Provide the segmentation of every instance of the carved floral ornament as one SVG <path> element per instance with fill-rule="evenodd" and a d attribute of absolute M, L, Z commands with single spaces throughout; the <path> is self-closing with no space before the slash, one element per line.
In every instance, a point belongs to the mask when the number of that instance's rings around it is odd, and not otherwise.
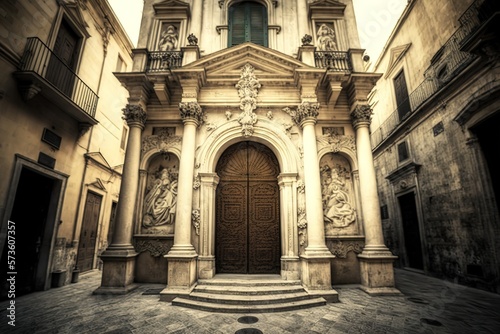
<path fill-rule="evenodd" d="M 333 243 L 329 244 L 330 251 L 338 258 L 346 258 L 348 253 L 352 251 L 356 253 L 356 254 L 360 254 L 362 251 L 364 246 L 364 242 L 362 241 L 345 241 L 335 240 L 337 241 L 333 241 Z"/>
<path fill-rule="evenodd" d="M 238 90 L 238 95 L 240 98 L 240 108 L 242 111 L 238 117 L 238 121 L 242 127 L 242 133 L 246 138 L 252 135 L 254 131 L 253 126 L 257 121 L 257 117 L 253 110 L 257 109 L 256 99 L 258 94 L 258 90 L 261 86 L 254 73 L 254 68 L 248 62 L 241 70 L 240 80 L 238 82 L 235 86 Z"/>
<path fill-rule="evenodd" d="M 356 148 L 355 137 L 350 135 L 345 135 L 329 134 L 331 135 L 326 135 L 318 138 L 317 140 L 320 145 L 324 147 L 328 147 L 332 153 L 336 153 L 344 151 L 349 150 L 356 153 Z"/>
<path fill-rule="evenodd" d="M 353 123 L 353 124 L 366 123 L 370 124 L 371 122 L 371 118 L 373 114 L 371 107 L 368 105 L 358 105 L 352 112 L 350 116 Z"/>
<path fill-rule="evenodd" d="M 288 107 L 283 108 L 282 110 L 291 116 L 292 120 L 298 125 L 299 125 L 305 120 L 309 118 L 316 119 L 319 114 L 319 103 L 304 102 L 299 105 L 297 109 L 295 110 Z"/>
<path fill-rule="evenodd" d="M 145 123 L 147 118 L 147 114 L 146 113 L 140 105 L 135 105 L 127 104 L 125 108 L 123 110 L 122 108 L 123 116 L 122 118 L 126 121 L 128 125 L 138 124 L 139 125 L 144 126 Z"/>
<path fill-rule="evenodd" d="M 179 105 L 180 114 L 183 120 L 190 119 L 194 119 L 201 124 L 202 123 L 204 122 L 204 116 L 205 116 L 200 105 L 196 102 L 180 102 Z"/>

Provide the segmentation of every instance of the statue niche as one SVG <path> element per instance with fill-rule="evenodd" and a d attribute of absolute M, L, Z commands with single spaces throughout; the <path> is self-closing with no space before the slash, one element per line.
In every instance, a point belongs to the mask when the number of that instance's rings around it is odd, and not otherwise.
<path fill-rule="evenodd" d="M 337 46 L 335 33 L 334 29 L 323 23 L 317 29 L 317 43 L 318 51 L 338 51 L 338 47 Z"/>
<path fill-rule="evenodd" d="M 177 191 L 178 159 L 171 154 L 165 153 L 152 161 L 148 170 L 147 185 L 143 204 L 142 233 L 149 234 L 173 234 L 174 228 L 177 198 Z"/>
<path fill-rule="evenodd" d="M 344 229 L 348 227 L 356 221 L 356 211 L 352 202 L 352 183 L 350 175 L 350 169 L 347 161 L 338 155 L 329 154 L 322 159 L 320 167 L 322 188 L 322 195 L 325 226 L 327 235 L 337 235 L 340 229 Z"/>
<path fill-rule="evenodd" d="M 169 24 L 163 24 L 158 45 L 159 52 L 160 51 L 171 51 L 175 50 L 178 46 L 178 40 L 179 36 L 177 27 L 172 24 L 167 23 Z"/>

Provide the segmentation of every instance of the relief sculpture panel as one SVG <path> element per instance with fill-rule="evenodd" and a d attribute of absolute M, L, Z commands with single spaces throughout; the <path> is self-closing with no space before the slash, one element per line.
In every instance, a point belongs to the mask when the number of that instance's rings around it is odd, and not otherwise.
<path fill-rule="evenodd" d="M 149 166 L 147 174 L 147 184 L 143 204 L 142 229 L 142 233 L 147 234 L 171 234 L 174 230 L 175 215 L 176 211 L 177 193 L 178 159 L 173 154 L 167 153 L 154 159 Z"/>
<path fill-rule="evenodd" d="M 322 158 L 320 164 L 322 191 L 323 209 L 324 213 L 325 231 L 327 236 L 332 236 L 341 234 L 356 233 L 355 223 L 357 218 L 354 199 L 354 195 L 350 164 L 341 155 L 330 153 Z"/>

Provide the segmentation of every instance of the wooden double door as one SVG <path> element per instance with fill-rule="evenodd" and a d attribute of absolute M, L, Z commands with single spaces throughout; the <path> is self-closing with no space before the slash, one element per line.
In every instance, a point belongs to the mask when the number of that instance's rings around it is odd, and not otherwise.
<path fill-rule="evenodd" d="M 221 157 L 217 166 L 217 172 L 220 178 L 216 196 L 216 273 L 263 274 L 278 274 L 280 270 L 280 244 L 279 187 L 277 181 L 279 167 L 276 157 L 270 149 L 263 145 L 258 143 L 248 141 L 236 144 L 228 148 Z"/>

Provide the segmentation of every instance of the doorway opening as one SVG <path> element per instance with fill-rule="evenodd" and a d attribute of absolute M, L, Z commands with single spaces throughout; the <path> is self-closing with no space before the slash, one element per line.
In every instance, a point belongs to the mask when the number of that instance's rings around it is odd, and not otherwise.
<path fill-rule="evenodd" d="M 421 242 L 420 230 L 415 199 L 415 193 L 413 192 L 398 197 L 399 204 L 402 220 L 402 224 L 404 236 L 406 258 L 407 262 L 406 265 L 411 268 L 422 270 L 424 270 L 423 257 Z"/>
<path fill-rule="evenodd" d="M 216 171 L 220 178 L 216 194 L 216 227 L 215 231 L 216 273 L 244 274 L 279 274 L 280 270 L 281 246 L 280 229 L 279 186 L 277 180 L 279 173 L 279 164 L 273 152 L 266 146 L 255 142 L 247 141 L 232 145 L 223 153 L 216 167 Z"/>

